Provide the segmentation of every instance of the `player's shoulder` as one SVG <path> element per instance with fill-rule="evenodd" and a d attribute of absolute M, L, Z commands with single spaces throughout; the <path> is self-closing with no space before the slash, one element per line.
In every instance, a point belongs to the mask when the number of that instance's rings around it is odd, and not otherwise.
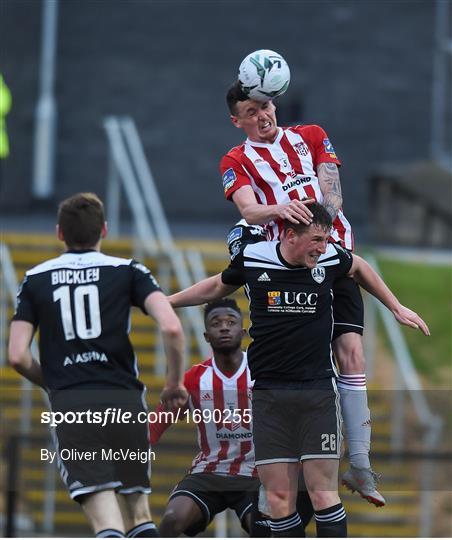
<path fill-rule="evenodd" d="M 293 126 L 282 128 L 291 132 L 296 133 L 303 135 L 312 134 L 319 134 L 323 135 L 325 132 L 323 128 L 319 125 L 315 124 L 300 124 Z"/>
<path fill-rule="evenodd" d="M 189 369 L 185 373 L 184 378 L 184 382 L 186 386 L 190 386 L 196 382 L 205 372 L 212 368 L 212 359 L 210 358 L 202 362 L 194 365 Z"/>
<path fill-rule="evenodd" d="M 224 155 L 221 161 L 223 163 L 227 162 L 229 160 L 234 159 L 232 160 L 240 161 L 241 158 L 244 153 L 245 146 L 245 142 L 242 142 L 241 144 L 233 147 Z"/>
<path fill-rule="evenodd" d="M 352 254 L 337 243 L 329 243 L 327 246 L 326 252 L 320 256 L 318 262 L 318 266 L 331 266 L 339 264 L 345 260 L 352 260 Z"/>
<path fill-rule="evenodd" d="M 191 377 L 203 373 L 210 368 L 212 368 L 212 359 L 210 358 L 202 362 L 195 364 L 190 368 L 186 371 L 186 376 L 188 375 Z"/>
<path fill-rule="evenodd" d="M 249 262 L 264 263 L 272 263 L 281 266 L 281 262 L 278 257 L 276 247 L 279 242 L 277 241 L 268 241 L 264 240 L 252 244 L 248 244 L 244 246 L 242 252 L 244 260 Z"/>
<path fill-rule="evenodd" d="M 95 251 L 81 253 L 73 252 L 67 252 L 55 258 L 50 259 L 39 264 L 30 269 L 26 272 L 26 276 L 33 276 L 51 271 L 63 269 L 80 270 L 91 267 L 110 266 L 115 267 L 130 266 L 134 260 L 111 256 Z"/>

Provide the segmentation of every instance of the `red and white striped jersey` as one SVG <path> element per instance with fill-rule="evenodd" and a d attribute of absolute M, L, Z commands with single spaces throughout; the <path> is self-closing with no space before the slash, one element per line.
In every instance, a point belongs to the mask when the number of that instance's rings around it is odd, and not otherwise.
<path fill-rule="evenodd" d="M 192 367 L 184 376 L 184 383 L 189 394 L 188 407 L 190 411 L 190 421 L 196 420 L 200 452 L 193 460 L 189 473 L 208 473 L 232 475 L 257 476 L 254 461 L 254 448 L 252 436 L 251 401 L 253 383 L 248 366 L 246 353 L 243 353 L 242 363 L 236 372 L 229 377 L 218 369 L 213 358 Z M 157 443 L 162 433 L 172 424 L 161 421 L 150 425 L 151 444 Z M 178 416 L 186 421 L 188 412 Z"/>
<path fill-rule="evenodd" d="M 314 198 L 322 204 L 323 198 L 317 175 L 317 168 L 320 163 L 334 163 L 340 166 L 340 162 L 326 133 L 319 125 L 299 125 L 294 127 L 280 128 L 274 143 L 259 143 L 247 139 L 242 145 L 232 148 L 222 159 L 220 165 L 225 195 L 228 200 L 232 200 L 233 193 L 241 187 L 247 185 L 252 186 L 259 204 L 270 205 L 287 203 L 294 199 L 300 200 L 305 197 Z M 353 237 L 350 224 L 340 209 L 333 223 L 331 239 L 349 250 L 353 250 Z M 278 239 L 282 230 L 282 222 L 272 221 L 265 225 L 268 240 Z"/>

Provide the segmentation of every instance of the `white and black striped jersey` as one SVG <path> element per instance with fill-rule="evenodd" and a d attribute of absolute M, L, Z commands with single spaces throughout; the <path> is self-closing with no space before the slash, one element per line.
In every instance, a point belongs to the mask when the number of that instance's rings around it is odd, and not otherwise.
<path fill-rule="evenodd" d="M 40 357 L 45 383 L 50 390 L 78 387 L 104 388 L 114 387 L 142 389 L 143 385 L 137 378 L 138 373 L 135 354 L 129 339 L 130 311 L 132 306 L 139 306 L 144 312 L 144 302 L 148 295 L 160 289 L 149 269 L 134 260 L 109 256 L 93 250 L 80 251 L 69 251 L 56 258 L 47 261 L 27 271 L 18 293 L 18 303 L 13 319 L 30 322 L 39 330 L 39 341 Z"/>
<path fill-rule="evenodd" d="M 271 241 L 247 245 L 236 255 L 222 275 L 222 283 L 230 285 L 243 285 L 250 302 L 250 312 L 251 326 L 249 332 L 253 341 L 248 349 L 248 359 L 252 378 L 258 383 L 263 380 L 297 381 L 330 377 L 336 375 L 331 349 L 331 339 L 333 326 L 332 297 L 332 287 L 334 279 L 348 273 L 352 263 L 352 255 L 335 244 L 329 244 L 326 253 L 321 256 L 315 268 L 295 267 L 286 262 L 280 253 L 280 241 Z"/>

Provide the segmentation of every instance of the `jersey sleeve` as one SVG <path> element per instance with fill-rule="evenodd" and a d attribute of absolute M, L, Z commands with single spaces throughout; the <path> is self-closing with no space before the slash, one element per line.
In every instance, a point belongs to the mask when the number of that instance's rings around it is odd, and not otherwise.
<path fill-rule="evenodd" d="M 246 283 L 246 279 L 244 269 L 244 264 L 243 251 L 246 246 L 244 246 L 237 254 L 231 253 L 231 261 L 228 267 L 223 271 L 221 275 L 222 283 L 226 285 L 240 286 Z"/>
<path fill-rule="evenodd" d="M 25 321 L 31 323 L 36 328 L 38 325 L 38 315 L 33 303 L 32 296 L 30 289 L 30 284 L 29 279 L 26 275 L 19 287 L 17 295 L 17 304 L 15 312 L 11 320 L 20 321 Z"/>
<path fill-rule="evenodd" d="M 339 264 L 335 266 L 336 272 L 336 277 L 341 277 L 345 275 L 349 272 L 353 262 L 353 256 L 351 252 L 345 249 L 339 244 L 333 244 L 334 248 L 335 248 L 339 258 Z"/>
<path fill-rule="evenodd" d="M 309 148 L 313 157 L 313 162 L 315 167 L 321 163 L 333 163 L 340 165 L 341 163 L 327 134 L 323 128 L 317 125 L 310 125 L 308 126 L 297 126 L 297 131 L 299 131 Z"/>
<path fill-rule="evenodd" d="M 251 185 L 250 180 L 243 167 L 236 159 L 229 154 L 227 154 L 222 159 L 220 163 L 220 169 L 222 178 L 224 193 L 227 200 L 232 200 L 233 193 L 245 185 Z"/>
<path fill-rule="evenodd" d="M 145 266 L 137 261 L 133 260 L 130 266 L 132 274 L 132 281 L 131 300 L 133 305 L 141 308 L 144 313 L 146 313 L 144 305 L 145 300 L 150 293 L 161 290 L 156 280 L 149 269 Z"/>

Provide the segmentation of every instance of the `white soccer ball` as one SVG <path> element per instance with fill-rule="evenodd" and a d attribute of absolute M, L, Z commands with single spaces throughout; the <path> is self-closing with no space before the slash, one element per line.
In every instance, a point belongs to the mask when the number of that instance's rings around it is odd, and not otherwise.
<path fill-rule="evenodd" d="M 246 56 L 240 65 L 238 78 L 242 91 L 251 99 L 259 101 L 267 101 L 282 95 L 288 88 L 290 81 L 290 70 L 288 64 L 280 54 L 270 50 L 258 50 Z"/>

